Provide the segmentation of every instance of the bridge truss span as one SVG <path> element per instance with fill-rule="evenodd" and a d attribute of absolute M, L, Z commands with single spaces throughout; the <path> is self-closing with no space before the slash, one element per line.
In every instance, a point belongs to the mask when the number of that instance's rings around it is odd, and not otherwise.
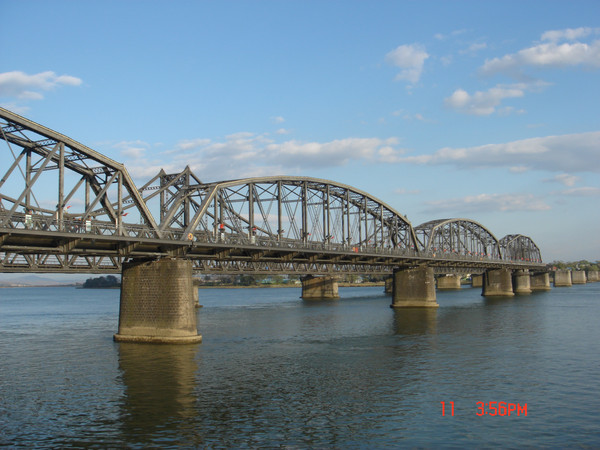
<path fill-rule="evenodd" d="M 482 258 L 501 259 L 501 248 L 498 239 L 485 227 L 479 223 L 469 219 L 458 218 L 434 220 L 424 223 L 414 229 L 422 251 L 436 255 L 440 254 L 461 255 L 476 258 Z"/>
<path fill-rule="evenodd" d="M 519 234 L 512 234 L 504 237 L 500 240 L 500 245 L 502 249 L 504 259 L 510 261 L 542 262 L 541 252 L 536 244 L 530 237 Z"/>
<path fill-rule="evenodd" d="M 162 207 L 160 229 L 166 231 L 180 228 L 183 239 L 224 241 L 235 238 L 250 244 L 267 241 L 282 244 L 320 244 L 326 247 L 342 247 L 352 249 L 357 252 L 366 248 L 378 249 L 387 248 L 416 250 L 416 239 L 410 222 L 402 215 L 389 206 L 360 190 L 326 180 L 303 177 L 259 177 L 190 186 L 185 187 L 183 196 L 180 190 L 175 198 L 167 198 L 164 203 L 171 205 L 166 209 Z"/>
<path fill-rule="evenodd" d="M 414 228 L 405 216 L 386 203 L 354 187 L 318 178 L 286 176 L 257 177 L 205 183 L 187 167 L 180 172 L 168 174 L 163 170 L 140 187 L 136 187 L 123 165 L 61 134 L 0 107 L 0 137 L 4 144 L 0 169 L 0 271 L 75 272 L 99 273 L 120 271 L 124 262 L 130 259 L 186 258 L 192 260 L 195 271 L 210 273 L 390 273 L 396 268 L 431 266 L 445 274 L 455 270 L 481 270 L 501 267 L 542 268 L 540 251 L 530 238 L 511 234 L 499 242 L 486 227 L 469 219 L 446 219 L 430 221 Z"/>

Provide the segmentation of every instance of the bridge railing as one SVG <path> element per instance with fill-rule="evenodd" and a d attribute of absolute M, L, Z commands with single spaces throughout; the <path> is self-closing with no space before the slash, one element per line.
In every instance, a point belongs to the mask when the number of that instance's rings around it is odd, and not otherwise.
<path fill-rule="evenodd" d="M 287 254 L 296 251 L 308 251 L 314 253 L 342 254 L 347 256 L 383 258 L 378 264 L 393 263 L 384 259 L 404 258 L 416 260 L 442 261 L 471 263 L 475 262 L 523 265 L 528 265 L 533 262 L 541 263 L 541 261 L 510 261 L 494 258 L 487 255 L 462 254 L 453 252 L 419 251 L 413 248 L 400 248 L 328 242 L 305 241 L 265 236 L 249 236 L 245 234 L 217 233 L 206 231 L 198 231 L 186 236 L 182 229 L 172 228 L 163 231 L 161 239 L 188 245 L 201 244 L 228 247 L 241 247 L 253 250 L 260 249 L 285 250 Z M 59 221 L 53 216 L 40 214 L 14 213 L 9 216 L 6 212 L 0 212 L 0 225 L 5 228 L 28 230 L 34 232 L 56 232 L 73 234 L 73 237 L 87 235 L 128 237 L 134 239 L 156 239 L 155 231 L 144 225 L 122 223 L 118 226 L 111 222 L 92 220 L 83 221 L 73 217 Z"/>
<path fill-rule="evenodd" d="M 55 216 L 29 213 L 14 213 L 9 216 L 7 212 L 0 212 L 0 226 L 5 228 L 47 232 L 60 232 L 78 234 L 89 234 L 107 236 L 122 236 L 136 238 L 146 238 L 151 239 L 156 237 L 155 231 L 144 225 L 123 223 L 116 225 L 112 222 L 92 220 L 84 220 L 74 217 L 68 217 L 62 220 L 58 220 Z"/>

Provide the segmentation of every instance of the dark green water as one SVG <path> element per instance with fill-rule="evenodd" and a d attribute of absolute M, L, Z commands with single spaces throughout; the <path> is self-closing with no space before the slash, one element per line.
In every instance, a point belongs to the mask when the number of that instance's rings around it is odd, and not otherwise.
<path fill-rule="evenodd" d="M 301 301 L 299 289 L 200 290 L 199 328 L 205 342 L 191 346 L 161 346 L 113 343 L 118 321 L 119 290 L 80 290 L 72 288 L 17 288 L 0 290 L 0 447 L 115 447 L 282 448 L 523 447 L 597 447 L 600 443 L 600 326 L 600 282 L 509 299 L 483 299 L 478 288 L 438 293 L 438 310 L 392 310 L 381 288 L 340 288 L 342 300 L 319 303 Z M 479 415 L 478 402 L 502 402 L 527 405 L 527 415 Z M 440 401 L 447 402 L 444 417 Z"/>

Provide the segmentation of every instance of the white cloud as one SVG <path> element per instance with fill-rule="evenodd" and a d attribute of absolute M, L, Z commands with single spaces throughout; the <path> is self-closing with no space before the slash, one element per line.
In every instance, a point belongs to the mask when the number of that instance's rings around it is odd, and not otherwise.
<path fill-rule="evenodd" d="M 562 195 L 569 196 L 589 197 L 592 196 L 600 196 L 600 188 L 596 187 L 580 187 L 578 188 L 574 188 L 565 190 L 559 193 Z"/>
<path fill-rule="evenodd" d="M 470 54 L 472 55 L 478 52 L 487 48 L 487 44 L 483 42 L 476 42 L 478 43 L 473 43 L 469 45 L 467 49 L 459 51 L 460 54 Z"/>
<path fill-rule="evenodd" d="M 589 43 L 581 42 L 576 40 L 598 32 L 599 29 L 580 28 L 544 32 L 542 36 L 543 42 L 521 50 L 513 54 L 508 54 L 502 57 L 487 60 L 481 68 L 481 72 L 486 75 L 491 75 L 502 73 L 513 76 L 519 75 L 522 68 L 526 66 L 540 68 L 553 67 L 584 66 L 596 68 L 600 67 L 600 39 Z M 561 43 L 564 39 L 570 41 Z"/>
<path fill-rule="evenodd" d="M 451 164 L 460 167 L 517 167 L 560 172 L 600 172 L 600 131 L 584 133 L 533 138 L 498 144 L 491 144 L 467 148 L 443 148 L 430 155 L 411 156 L 399 158 L 400 162 L 420 164 Z"/>
<path fill-rule="evenodd" d="M 271 117 L 272 122 L 277 124 L 285 122 L 285 119 L 281 116 Z"/>
<path fill-rule="evenodd" d="M 134 159 L 144 157 L 144 145 L 122 145 L 122 153 L 135 161 L 132 172 L 137 177 L 156 173 L 162 165 L 169 172 L 176 172 L 188 165 L 202 178 L 211 180 L 286 173 L 293 174 L 308 168 L 339 167 L 354 161 L 363 161 L 373 163 L 383 163 L 398 162 L 403 152 L 398 146 L 398 140 L 394 138 L 385 139 L 375 138 L 349 138 L 323 142 L 306 142 L 295 140 L 277 142 L 264 134 L 243 133 L 231 134 L 221 141 L 213 141 L 206 139 L 195 139 L 181 141 L 176 148 L 165 153 L 169 158 L 169 162 L 161 165 L 158 161 L 146 161 L 150 169 L 138 169 L 143 161 Z"/>
<path fill-rule="evenodd" d="M 136 141 L 123 141 L 113 145 L 113 147 L 117 148 L 124 157 L 131 159 L 139 159 L 144 157 L 145 153 L 150 146 L 148 143 L 138 140 Z"/>
<path fill-rule="evenodd" d="M 543 180 L 543 181 L 548 182 L 557 182 L 562 184 L 566 186 L 574 186 L 580 179 L 580 177 L 579 177 L 565 173 L 561 173 L 563 174 L 558 174 L 551 178 Z"/>
<path fill-rule="evenodd" d="M 48 91 L 60 86 L 78 86 L 82 84 L 82 79 L 68 75 L 57 75 L 51 71 L 42 72 L 34 75 L 29 75 L 20 71 L 13 71 L 0 73 L 0 96 L 5 97 L 11 97 L 23 100 L 38 100 L 43 99 L 42 91 Z"/>
<path fill-rule="evenodd" d="M 401 69 L 401 70 L 394 79 L 398 81 L 405 80 L 413 84 L 417 83 L 421 76 L 425 60 L 430 57 L 423 46 L 419 44 L 411 44 L 409 45 L 402 45 L 387 54 L 385 58 L 387 62 Z"/>
<path fill-rule="evenodd" d="M 524 90 L 516 87 L 502 87 L 498 86 L 490 89 L 486 92 L 478 91 L 471 95 L 462 89 L 458 89 L 449 97 L 445 99 L 445 105 L 456 110 L 467 114 L 478 115 L 489 115 L 494 113 L 503 99 L 521 97 L 524 95 Z"/>
<path fill-rule="evenodd" d="M 594 34 L 600 34 L 600 28 L 581 27 L 574 29 L 554 30 L 543 33 L 541 39 L 544 41 L 550 41 L 555 42 L 563 40 L 573 41 Z"/>
<path fill-rule="evenodd" d="M 539 211 L 552 209 L 542 199 L 530 194 L 479 194 L 472 196 L 468 196 L 461 198 L 440 200 L 428 202 L 424 212 L 432 212 L 441 213 L 447 211 L 455 215 L 459 213 L 463 214 L 502 211 L 502 212 L 521 211 Z"/>

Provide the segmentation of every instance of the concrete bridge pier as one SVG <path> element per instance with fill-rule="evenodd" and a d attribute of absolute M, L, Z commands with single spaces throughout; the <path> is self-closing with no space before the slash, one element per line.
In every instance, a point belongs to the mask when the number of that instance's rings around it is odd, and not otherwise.
<path fill-rule="evenodd" d="M 585 271 L 581 271 L 577 270 L 579 271 L 573 271 L 571 274 L 572 280 L 572 284 L 586 284 L 587 280 L 586 273 Z"/>
<path fill-rule="evenodd" d="M 384 293 L 387 294 L 393 294 L 393 282 L 394 278 L 392 277 L 385 279 L 385 284 Z"/>
<path fill-rule="evenodd" d="M 556 270 L 554 274 L 554 287 L 568 287 L 572 286 L 571 270 Z"/>
<path fill-rule="evenodd" d="M 316 277 L 311 275 L 301 278 L 302 286 L 302 293 L 301 298 L 306 299 L 335 299 L 339 298 L 339 291 L 337 279 L 333 277 L 329 276 Z"/>
<path fill-rule="evenodd" d="M 459 275 L 447 274 L 448 275 L 438 277 L 436 280 L 437 282 L 437 289 L 444 290 L 454 290 L 461 289 L 461 278 Z"/>
<path fill-rule="evenodd" d="M 486 270 L 483 275 L 482 296 L 502 296 L 506 297 L 514 295 L 512 284 L 512 272 L 508 269 L 495 269 L 491 270 Z"/>
<path fill-rule="evenodd" d="M 531 275 L 531 287 L 532 291 L 547 291 L 551 290 L 549 272 L 539 273 Z"/>
<path fill-rule="evenodd" d="M 473 288 L 478 287 L 482 287 L 483 285 L 483 275 L 481 274 L 472 274 L 471 277 L 472 283 L 471 283 Z"/>
<path fill-rule="evenodd" d="M 391 308 L 418 307 L 437 308 L 439 305 L 436 300 L 435 283 L 433 268 L 429 267 L 420 267 L 408 269 L 398 269 L 394 271 L 393 280 L 393 296 Z"/>
<path fill-rule="evenodd" d="M 590 282 L 597 282 L 600 280 L 598 271 L 591 270 L 587 272 L 587 281 Z"/>
<path fill-rule="evenodd" d="M 531 278 L 529 270 L 517 270 L 512 274 L 513 294 L 529 294 L 532 292 L 531 285 Z"/>
<path fill-rule="evenodd" d="M 192 271 L 192 264 L 190 260 L 165 258 L 158 260 L 135 260 L 123 264 L 118 333 L 113 336 L 116 342 L 132 342 L 178 344 L 199 343 L 203 338 L 198 334 L 195 303 L 193 292 Z"/>

